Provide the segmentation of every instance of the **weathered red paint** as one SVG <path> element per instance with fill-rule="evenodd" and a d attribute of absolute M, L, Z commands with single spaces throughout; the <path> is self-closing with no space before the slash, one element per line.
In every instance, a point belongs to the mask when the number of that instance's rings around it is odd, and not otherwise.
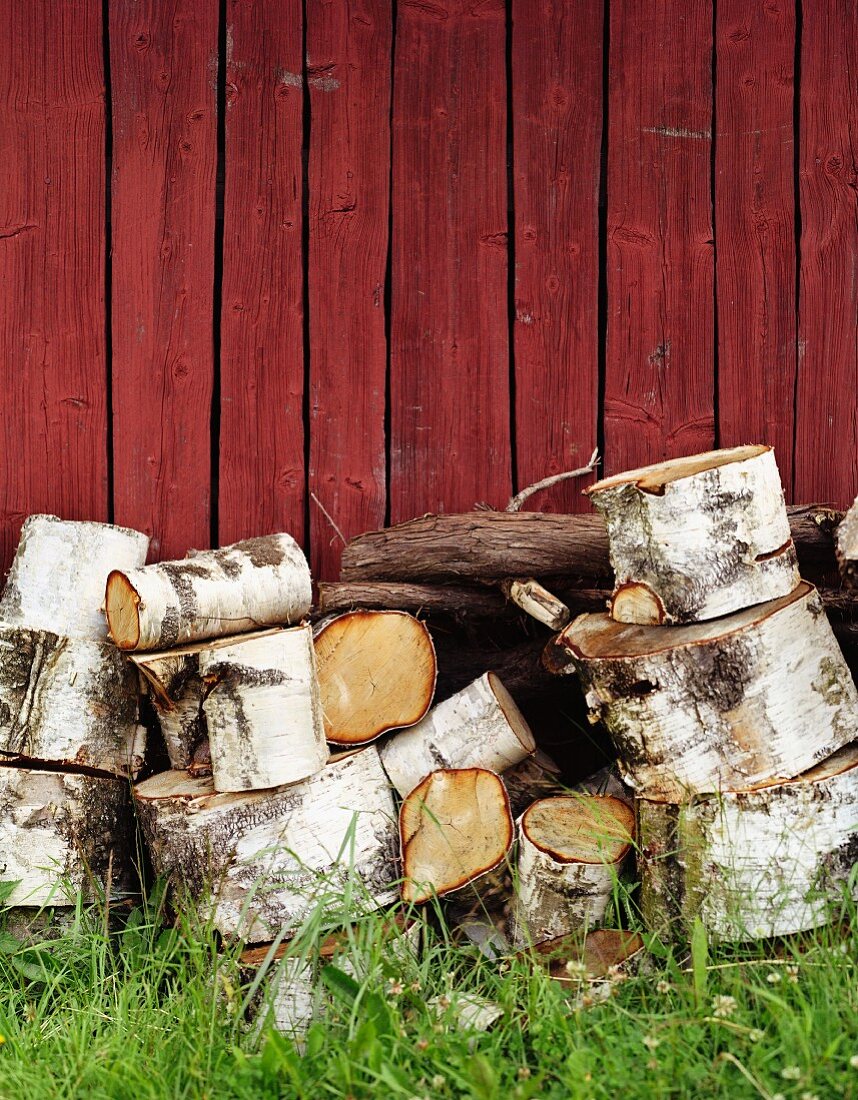
<path fill-rule="evenodd" d="M 301 542 L 304 538 L 305 492 L 303 403 L 304 382 L 301 178 L 302 117 L 301 0 L 281 0 L 277 4 L 240 0 L 227 0 L 227 29 L 223 267 L 221 322 L 219 540 L 223 545 L 248 536 L 286 530 Z"/>

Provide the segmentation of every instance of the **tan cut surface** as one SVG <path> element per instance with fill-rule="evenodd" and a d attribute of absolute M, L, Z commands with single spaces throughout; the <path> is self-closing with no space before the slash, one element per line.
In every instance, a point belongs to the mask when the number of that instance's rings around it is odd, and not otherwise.
<path fill-rule="evenodd" d="M 105 612 L 110 636 L 120 650 L 134 650 L 138 644 L 140 639 L 140 629 L 138 608 L 140 598 L 136 590 L 128 580 L 124 573 L 114 570 L 108 575 L 105 597 Z"/>
<path fill-rule="evenodd" d="M 400 833 L 403 862 L 402 898 L 408 902 L 424 902 L 434 894 L 440 896 L 458 889 L 501 863 L 509 851 L 513 840 L 513 823 L 507 794 L 502 781 L 495 773 L 479 768 L 443 769 L 430 774 L 404 799 L 400 812 Z"/>
<path fill-rule="evenodd" d="M 521 820 L 522 831 L 534 845 L 561 863 L 613 864 L 622 859 L 628 850 L 634 836 L 634 812 L 627 804 L 612 796 L 563 795 L 539 800 L 526 811 Z"/>
<path fill-rule="evenodd" d="M 427 628 L 413 616 L 400 611 L 356 611 L 338 617 L 325 627 L 314 640 L 326 739 L 334 744 L 349 745 L 365 744 L 390 730 L 413 725 L 425 715 L 431 704 L 436 678 L 436 661 L 434 647 Z"/>
<path fill-rule="evenodd" d="M 749 445 L 700 453 L 627 471 L 599 481 L 584 490 L 585 495 L 592 496 L 605 489 L 624 484 L 635 483 L 642 491 L 657 492 L 667 484 L 712 469 L 757 457 L 772 448 L 764 445 Z"/>

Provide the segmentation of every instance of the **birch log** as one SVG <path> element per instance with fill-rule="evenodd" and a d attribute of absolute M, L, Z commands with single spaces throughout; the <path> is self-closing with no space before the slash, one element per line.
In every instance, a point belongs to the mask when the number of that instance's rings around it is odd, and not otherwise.
<path fill-rule="evenodd" d="M 198 669 L 207 689 L 202 702 L 209 739 L 213 780 L 216 792 L 235 792 L 271 788 L 303 780 L 321 770 L 329 759 L 317 682 L 312 628 L 308 625 L 266 633 L 201 650 Z"/>
<path fill-rule="evenodd" d="M 842 576 L 847 585 L 858 587 L 858 496 L 835 531 L 835 549 Z"/>
<path fill-rule="evenodd" d="M 271 939 L 283 929 L 296 928 L 318 905 L 330 920 L 352 921 L 357 913 L 391 903 L 397 898 L 398 862 L 397 822 L 392 794 L 375 749 L 371 747 L 331 761 L 322 771 L 301 783 L 262 792 L 217 794 L 210 779 L 192 779 L 184 773 L 169 770 L 134 787 L 135 802 L 157 874 L 170 875 L 177 892 L 186 892 L 222 934 L 256 942 Z"/>
<path fill-rule="evenodd" d="M 111 569 L 135 569 L 145 563 L 149 542 L 149 537 L 138 531 L 102 523 L 62 520 L 52 515 L 31 515 L 23 523 L 20 539 L 0 604 L 0 624 L 96 641 L 106 641 L 107 633 L 102 609 L 106 579 Z"/>
<path fill-rule="evenodd" d="M 634 811 L 623 802 L 610 796 L 571 795 L 538 800 L 522 816 L 519 823 L 518 887 L 513 912 L 513 937 L 516 944 L 537 943 L 602 923 L 623 862 L 629 852 L 634 833 Z"/>
<path fill-rule="evenodd" d="M 178 770 L 190 768 L 196 747 L 208 736 L 202 706 L 204 685 L 199 672 L 199 654 L 202 643 L 170 650 L 131 655 L 130 659 L 140 674 L 159 723 L 171 767 Z"/>
<path fill-rule="evenodd" d="M 606 615 L 581 615 L 558 637 L 553 652 L 563 651 L 580 674 L 592 722 L 602 718 L 616 746 L 622 778 L 642 797 L 677 802 L 692 794 L 737 789 L 794 777 L 858 737 L 858 694 L 814 587 L 804 582 L 790 595 L 714 622 L 667 629 L 616 623 Z"/>
<path fill-rule="evenodd" d="M 684 623 L 711 619 L 788 594 L 799 582 L 798 565 L 774 454 L 770 447 L 756 446 L 709 452 L 637 469 L 598 482 L 584 491 L 605 517 L 615 584 L 610 613 L 618 621 L 645 624 Z"/>
<path fill-rule="evenodd" d="M 638 816 L 643 913 L 648 926 L 661 934 L 678 928 L 687 934 L 698 916 L 714 940 L 741 941 L 789 934 L 824 924 L 858 860 L 858 744 L 852 744 L 792 781 L 741 792 L 730 792 L 678 805 L 638 800 Z M 858 885 L 852 875 L 853 896 L 858 897 Z"/>
<path fill-rule="evenodd" d="M 426 775 L 441 768 L 481 768 L 500 773 L 521 761 L 535 750 L 535 742 L 529 726 L 509 693 L 496 675 L 488 672 L 455 695 L 434 707 L 422 721 L 388 740 L 380 750 L 382 762 L 392 783 L 402 797 L 407 796 Z"/>
<path fill-rule="evenodd" d="M 509 853 L 513 838 L 513 824 L 506 791 L 500 778 L 491 771 L 478 768 L 438 770 L 427 776 L 404 800 L 400 809 L 400 831 L 403 871 L 402 896 L 406 902 L 418 903 L 459 890 L 498 867 Z"/>
<path fill-rule="evenodd" d="M 182 561 L 164 562 L 129 571 L 113 570 L 107 580 L 105 604 L 109 632 L 119 649 L 141 651 L 174 647 L 184 643 L 246 632 L 262 626 L 296 622 L 308 613 L 311 601 L 311 581 L 308 565 L 301 549 L 290 535 L 282 533 L 242 541 L 220 549 L 192 553 Z"/>
<path fill-rule="evenodd" d="M 113 884 L 127 883 L 130 865 L 131 818 L 127 784 L 118 779 L 0 764 L 0 880 L 17 882 L 5 904 L 13 906 L 74 905 L 78 892 L 93 898 L 98 881 L 105 882 L 109 870 Z"/>
<path fill-rule="evenodd" d="M 355 611 L 337 617 L 320 626 L 315 641 L 320 692 L 327 739 L 334 744 L 350 746 L 369 742 L 390 730 L 410 726 L 422 719 L 431 705 L 437 674 L 435 651 L 430 634 L 422 622 L 402 611 Z"/>
<path fill-rule="evenodd" d="M 137 678 L 134 671 L 111 643 L 78 637 L 65 637 L 46 631 L 0 625 L 0 755 L 69 764 L 125 775 L 136 775 L 144 759 L 146 731 L 138 722 Z"/>

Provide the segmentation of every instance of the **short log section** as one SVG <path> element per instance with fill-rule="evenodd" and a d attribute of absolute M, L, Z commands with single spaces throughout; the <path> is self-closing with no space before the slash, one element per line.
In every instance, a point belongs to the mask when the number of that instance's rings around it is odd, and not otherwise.
<path fill-rule="evenodd" d="M 121 884 L 129 872 L 130 860 L 131 821 L 128 784 L 116 778 L 0 764 L 0 879 L 17 883 L 4 903 L 9 906 L 74 905 L 78 894 L 95 899 L 104 886 Z"/>
<path fill-rule="evenodd" d="M 680 802 L 690 795 L 741 789 L 798 775 L 858 737 L 858 694 L 815 589 L 804 581 L 792 594 L 714 622 L 666 629 L 617 623 L 607 615 L 585 615 L 572 622 L 551 647 L 553 664 L 561 652 L 580 675 L 592 721 L 603 720 L 617 748 L 622 777 L 643 798 Z"/>
<path fill-rule="evenodd" d="M 208 731 L 214 787 L 218 792 L 236 792 L 271 788 L 303 780 L 324 768 L 329 756 L 317 683 L 312 628 L 308 625 L 268 632 L 204 649 L 199 654 L 199 672 L 206 687 L 202 705 Z"/>
<path fill-rule="evenodd" d="M 623 863 L 630 850 L 634 835 L 634 812 L 627 804 L 610 796 L 569 795 L 538 800 L 521 817 L 519 828 L 518 887 L 513 910 L 513 937 L 516 944 L 539 943 L 577 930 L 595 927 L 602 922 Z"/>
<path fill-rule="evenodd" d="M 22 526 L 20 538 L 0 604 L 0 624 L 96 641 L 108 638 L 102 605 L 106 580 L 112 569 L 132 570 L 145 564 L 149 543 L 149 537 L 138 531 L 102 523 L 60 520 L 57 516 L 36 514 L 28 517 Z"/>
<path fill-rule="evenodd" d="M 699 916 L 713 940 L 740 941 L 786 935 L 822 925 L 829 918 L 831 905 L 838 903 L 858 857 L 858 745 L 852 744 L 792 781 L 742 792 L 730 792 L 679 805 L 638 800 L 638 812 L 643 915 L 649 928 L 663 936 L 687 935 Z"/>
<path fill-rule="evenodd" d="M 0 625 L 0 754 L 102 770 L 119 775 L 135 776 L 142 765 L 147 731 L 138 721 L 137 676 L 122 655 L 109 642 L 57 635 L 48 631 Z"/>
<path fill-rule="evenodd" d="M 186 773 L 168 770 L 134 787 L 135 800 L 156 873 L 170 876 L 178 893 L 186 891 L 221 934 L 255 943 L 273 939 L 283 929 L 293 929 L 319 905 L 332 921 L 349 922 L 358 913 L 392 903 L 398 896 L 396 885 L 399 878 L 397 819 L 390 788 L 374 746 L 331 761 L 323 770 L 303 782 L 267 791 L 219 795 L 210 779 L 191 779 Z"/>
<path fill-rule="evenodd" d="M 402 797 L 408 795 L 426 775 L 439 769 L 483 768 L 500 774 L 534 752 L 536 746 L 531 730 L 512 697 L 496 674 L 489 672 L 431 710 L 422 721 L 388 740 L 380 749 L 382 762 L 392 783 Z"/>
<path fill-rule="evenodd" d="M 500 778 L 492 772 L 478 768 L 438 770 L 427 776 L 404 800 L 400 809 L 400 834 L 403 868 L 402 899 L 407 902 L 420 903 L 457 891 L 499 866 L 506 858 L 512 845 L 514 830 L 507 793 Z"/>
<path fill-rule="evenodd" d="M 356 611 L 337 617 L 321 626 L 316 635 L 316 654 L 319 683 L 327 739 L 334 745 L 351 746 L 368 743 L 390 730 L 410 726 L 422 719 L 431 705 L 437 674 L 435 651 L 430 634 L 422 622 L 403 611 Z"/>
<path fill-rule="evenodd" d="M 160 726 L 171 768 L 184 771 L 191 765 L 196 747 L 208 736 L 202 706 L 204 685 L 199 672 L 199 652 L 208 642 L 175 649 L 142 654 L 132 654 L 130 658 L 138 670 Z"/>
<path fill-rule="evenodd" d="M 605 517 L 615 584 L 610 613 L 617 621 L 642 624 L 677 624 L 707 620 L 786 595 L 799 583 L 798 565 L 774 454 L 770 447 L 748 446 L 700 454 L 634 470 L 598 482 L 584 491 Z"/>
<path fill-rule="evenodd" d="M 201 640 L 238 634 L 263 627 L 298 622 L 308 613 L 311 601 L 311 582 L 309 568 L 300 547 L 290 535 L 282 533 L 249 539 L 217 550 L 193 552 L 185 560 L 160 563 L 129 571 L 115 570 L 110 573 L 106 584 L 105 605 L 109 634 L 119 648 L 126 651 L 166 649 Z"/>

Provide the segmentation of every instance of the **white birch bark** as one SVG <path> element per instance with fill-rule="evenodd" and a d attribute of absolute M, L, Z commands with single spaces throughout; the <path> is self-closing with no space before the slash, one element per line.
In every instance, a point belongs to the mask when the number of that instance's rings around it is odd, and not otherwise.
<path fill-rule="evenodd" d="M 111 643 L 77 637 L 65 637 L 46 631 L 0 625 L 0 754 L 88 767 L 122 775 L 136 775 L 143 761 L 147 731 L 138 722 L 137 674 Z"/>
<path fill-rule="evenodd" d="M 108 627 L 112 638 L 122 650 L 147 650 L 169 648 L 199 640 L 238 634 L 263 626 L 296 622 L 308 613 L 311 601 L 311 582 L 308 564 L 299 546 L 290 535 L 283 533 L 249 539 L 217 550 L 191 552 L 185 560 L 159 563 L 130 571 L 115 570 L 108 576 L 105 600 Z"/>
<path fill-rule="evenodd" d="M 617 748 L 622 777 L 641 797 L 678 802 L 690 795 L 742 788 L 794 777 L 858 737 L 858 694 L 815 589 L 804 581 L 791 595 L 715 622 L 666 629 L 615 623 L 606 615 L 581 615 L 560 635 L 554 651 L 564 650 L 580 675 L 592 721 L 603 720 Z"/>
<path fill-rule="evenodd" d="M 351 746 L 368 743 L 389 730 L 411 726 L 423 718 L 431 704 L 436 682 L 437 666 L 434 646 L 426 625 L 403 611 L 353 611 L 316 625 L 316 651 L 319 685 L 327 739 L 333 744 Z"/>
<path fill-rule="evenodd" d="M 67 521 L 51 515 L 30 515 L 22 526 L 20 539 L 0 604 L 0 624 L 91 640 L 106 640 L 107 632 L 102 609 L 106 579 L 112 569 L 135 569 L 145 563 L 149 542 L 148 535 L 130 529 L 97 522 Z"/>
<path fill-rule="evenodd" d="M 771 447 L 749 446 L 700 454 L 623 473 L 596 483 L 585 491 L 605 518 L 616 585 L 610 611 L 615 620 L 643 624 L 671 624 L 708 620 L 788 594 L 800 580 L 779 474 Z"/>
<path fill-rule="evenodd" d="M 500 777 L 488 770 L 474 767 L 462 769 L 440 769 L 427 776 L 402 802 L 399 818 L 403 881 L 401 890 L 404 901 L 416 904 L 457 891 L 488 874 L 503 863 L 512 846 L 514 830 L 507 794 Z"/>
<path fill-rule="evenodd" d="M 199 657 L 199 672 L 207 688 L 202 705 L 208 732 L 215 791 L 230 792 L 265 789 L 303 780 L 323 769 L 329 758 L 317 681 L 312 629 L 307 625 L 267 633 L 247 640 L 235 639 L 229 644 L 201 650 Z"/>
<path fill-rule="evenodd" d="M 294 928 L 319 906 L 331 920 L 349 921 L 359 912 L 392 903 L 397 897 L 398 863 L 398 834 L 393 796 L 374 747 L 333 760 L 322 771 L 300 783 L 267 791 L 235 794 L 217 794 L 210 779 L 191 779 L 184 773 L 169 771 L 148 779 L 134 789 L 135 801 L 157 874 L 171 875 L 176 890 L 187 892 L 223 935 L 240 937 L 253 943 L 271 939 L 284 928 Z"/>
<path fill-rule="evenodd" d="M 139 671 L 160 726 L 171 768 L 184 771 L 190 766 L 195 748 L 207 735 L 202 705 L 204 686 L 199 670 L 199 645 L 191 647 L 181 647 L 174 650 L 130 655 L 130 659 Z"/>
<path fill-rule="evenodd" d="M 836 555 L 845 584 L 852 586 L 858 586 L 858 496 L 836 529 L 834 534 Z"/>
<path fill-rule="evenodd" d="M 514 943 L 519 946 L 556 938 L 576 930 L 595 926 L 602 923 L 623 862 L 629 851 L 634 834 L 634 811 L 623 802 L 610 796 L 569 795 L 536 801 L 519 820 L 518 887 L 514 902 L 512 923 Z"/>
<path fill-rule="evenodd" d="M 488 672 L 448 699 L 436 706 L 417 725 L 396 734 L 381 747 L 381 759 L 391 781 L 401 796 L 405 797 L 431 772 L 444 768 L 481 768 L 500 773 L 521 761 L 535 750 L 535 742 L 529 726 L 509 693 L 495 674 Z"/>
<path fill-rule="evenodd" d="M 0 879 L 18 881 L 6 903 L 11 906 L 73 905 L 79 892 L 92 897 L 97 880 L 105 881 L 109 871 L 112 884 L 120 885 L 128 874 L 131 831 L 131 817 L 127 783 L 111 778 L 27 768 L 0 764 Z"/>
<path fill-rule="evenodd" d="M 699 916 L 713 940 L 740 941 L 790 934 L 822 925 L 839 899 L 858 857 L 858 745 L 852 744 L 793 781 L 742 792 L 730 792 L 679 805 L 638 800 L 638 811 L 643 913 L 649 928 L 662 934 L 675 930 L 688 933 Z"/>

